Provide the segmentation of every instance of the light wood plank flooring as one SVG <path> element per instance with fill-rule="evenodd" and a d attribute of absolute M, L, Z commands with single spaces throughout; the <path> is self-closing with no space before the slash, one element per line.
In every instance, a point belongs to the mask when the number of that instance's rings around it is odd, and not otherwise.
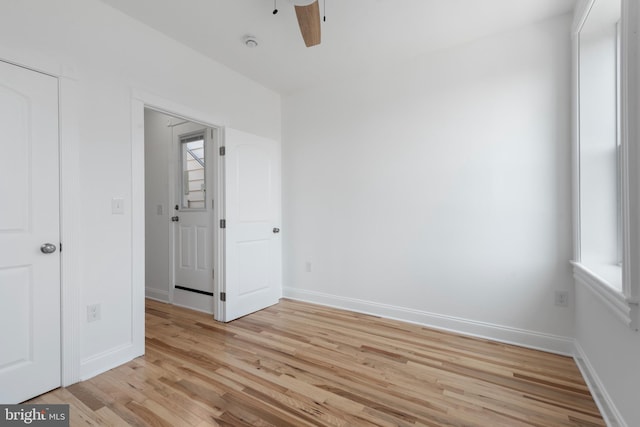
<path fill-rule="evenodd" d="M 429 329 L 416 325 L 282 299 L 279 304 L 228 324 L 217 323 L 207 315 L 153 301 L 147 301 L 146 322 L 146 355 L 90 380 L 40 396 L 29 403 L 69 403 L 71 407 L 71 425 L 232 426 L 605 426 L 574 361 L 570 358 Z"/>

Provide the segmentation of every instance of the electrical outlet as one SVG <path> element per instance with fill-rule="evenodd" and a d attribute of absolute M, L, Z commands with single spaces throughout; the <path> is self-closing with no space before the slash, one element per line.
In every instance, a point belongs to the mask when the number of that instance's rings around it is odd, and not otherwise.
<path fill-rule="evenodd" d="M 87 322 L 94 322 L 100 319 L 100 305 L 98 304 L 94 304 L 92 305 L 88 305 L 87 308 Z"/>
<path fill-rule="evenodd" d="M 556 291 L 555 294 L 555 305 L 561 307 L 568 307 L 569 305 L 569 295 L 568 291 Z"/>

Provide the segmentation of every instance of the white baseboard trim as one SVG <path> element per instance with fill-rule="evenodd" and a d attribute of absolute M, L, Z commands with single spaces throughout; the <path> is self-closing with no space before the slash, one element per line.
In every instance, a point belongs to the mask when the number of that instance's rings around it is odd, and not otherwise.
<path fill-rule="evenodd" d="M 578 366 L 605 421 L 608 427 L 627 427 L 627 425 L 614 403 L 593 367 L 589 361 L 584 351 L 576 340 L 574 358 Z"/>
<path fill-rule="evenodd" d="M 402 307 L 312 291 L 293 288 L 283 288 L 283 297 L 318 304 L 386 318 L 399 320 L 470 336 L 487 339 L 504 343 L 569 356 L 574 356 L 574 340 L 571 338 L 482 322 Z"/>
<path fill-rule="evenodd" d="M 84 381 L 109 370 L 124 364 L 143 354 L 136 354 L 134 343 L 127 343 L 85 359 L 81 361 L 80 372 L 80 381 Z"/>
<path fill-rule="evenodd" d="M 164 290 L 160 290 L 146 287 L 148 288 L 145 288 L 145 297 L 154 300 L 162 302 L 169 303 L 170 299 L 169 292 Z"/>

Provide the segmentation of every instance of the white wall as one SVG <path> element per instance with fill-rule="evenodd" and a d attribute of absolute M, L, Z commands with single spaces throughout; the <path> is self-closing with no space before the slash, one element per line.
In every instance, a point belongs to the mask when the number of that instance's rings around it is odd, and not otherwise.
<path fill-rule="evenodd" d="M 623 325 L 617 317 L 584 285 L 577 285 L 576 290 L 576 340 L 581 348 L 582 353 L 580 356 L 585 358 L 600 392 L 605 395 L 599 399 L 608 404 L 606 410 L 614 411 L 613 416 L 609 415 L 609 419 L 624 423 L 630 427 L 640 425 L 639 385 L 640 381 L 640 334 Z"/>
<path fill-rule="evenodd" d="M 170 280 L 170 263 L 172 259 L 170 255 L 170 218 L 173 214 L 173 209 L 171 205 L 169 176 L 171 144 L 172 140 L 172 128 L 166 125 L 174 118 L 152 110 L 146 109 L 145 114 L 145 255 L 145 284 L 146 296 L 163 301 L 169 302 Z M 158 206 L 162 206 L 162 213 L 158 214 Z"/>
<path fill-rule="evenodd" d="M 75 97 L 77 119 L 63 122 L 62 126 L 72 126 L 79 143 L 78 206 L 76 229 L 77 245 L 73 253 L 78 253 L 76 286 L 80 287 L 80 306 L 72 308 L 83 321 L 79 341 L 81 366 L 78 376 L 88 377 L 126 360 L 132 339 L 132 298 L 131 133 L 131 95 L 134 88 L 166 99 L 212 117 L 219 117 L 222 124 L 274 139 L 280 140 L 281 106 L 279 95 L 165 37 L 95 0 L 23 0 L 4 2 L 0 16 L 0 58 L 12 60 L 28 66 L 54 65 L 75 75 L 74 91 L 61 93 L 61 97 Z M 101 320 L 90 324 L 84 323 L 86 304 L 101 304 Z M 124 197 L 125 215 L 111 215 L 111 197 Z"/>
<path fill-rule="evenodd" d="M 283 213 L 285 295 L 433 324 L 560 351 L 571 351 L 570 340 L 554 339 L 573 335 L 573 309 L 554 307 L 554 290 L 572 290 L 570 199 L 570 17 L 565 16 L 400 64 L 389 64 L 369 73 L 293 94 L 283 100 Z"/>

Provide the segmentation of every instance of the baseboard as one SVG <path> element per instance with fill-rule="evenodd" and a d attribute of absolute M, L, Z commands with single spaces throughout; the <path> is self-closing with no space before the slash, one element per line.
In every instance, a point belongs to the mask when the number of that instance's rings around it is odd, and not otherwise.
<path fill-rule="evenodd" d="M 574 356 L 574 340 L 571 338 L 482 322 L 413 309 L 312 291 L 293 288 L 283 288 L 283 297 L 358 312 L 427 326 L 432 328 L 524 347 L 569 356 Z"/>
<path fill-rule="evenodd" d="M 169 292 L 164 290 L 160 290 L 147 287 L 146 289 L 145 287 L 145 298 L 147 298 L 158 301 L 168 303 L 170 302 Z"/>
<path fill-rule="evenodd" d="M 584 351 L 578 342 L 575 342 L 575 350 L 574 358 L 577 364 L 606 423 L 608 427 L 628 427 L 622 416 L 617 409 L 614 403 L 593 367 L 589 361 Z"/>
<path fill-rule="evenodd" d="M 81 361 L 80 372 L 80 381 L 84 381 L 109 370 L 124 364 L 143 354 L 136 354 L 135 348 L 132 343 L 127 343 L 85 359 Z"/>

